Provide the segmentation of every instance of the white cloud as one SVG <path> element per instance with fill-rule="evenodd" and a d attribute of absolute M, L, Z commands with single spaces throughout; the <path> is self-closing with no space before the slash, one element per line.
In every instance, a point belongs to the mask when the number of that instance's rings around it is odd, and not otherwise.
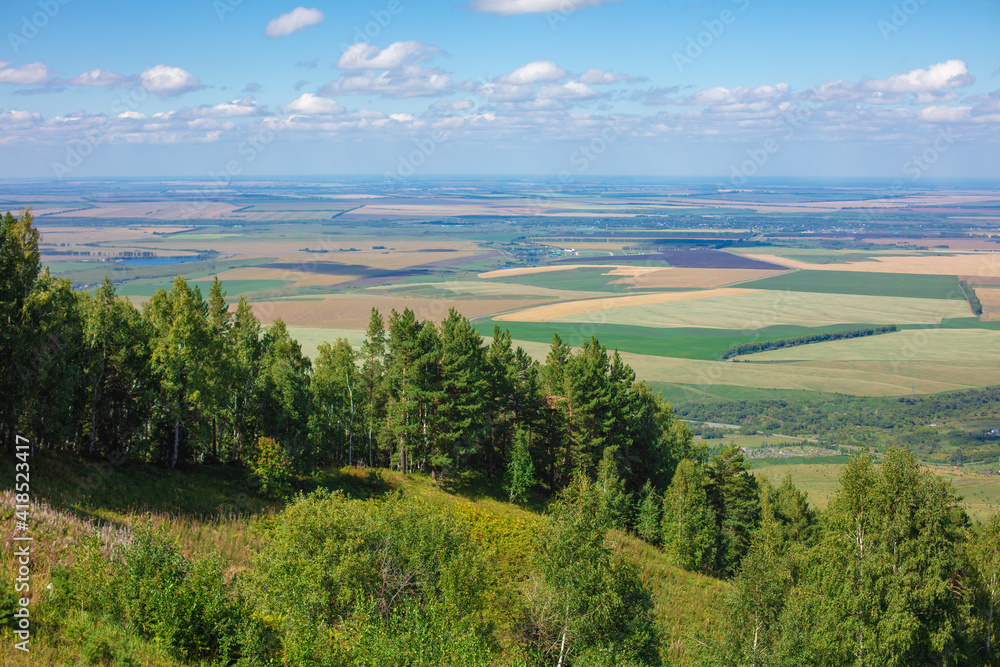
<path fill-rule="evenodd" d="M 567 72 L 551 61 L 534 61 L 517 68 L 510 74 L 499 78 L 500 82 L 519 85 L 536 83 L 557 81 L 567 76 Z"/>
<path fill-rule="evenodd" d="M 974 82 L 974 77 L 969 75 L 966 63 L 961 60 L 955 59 L 932 65 L 927 69 L 914 69 L 907 73 L 896 74 L 885 79 L 864 79 L 861 86 L 867 90 L 896 93 L 923 93 L 968 86 Z"/>
<path fill-rule="evenodd" d="M 346 70 L 373 69 L 391 70 L 396 69 L 411 61 L 425 60 L 429 58 L 429 52 L 436 52 L 440 50 L 418 41 L 401 41 L 392 43 L 384 49 L 366 42 L 359 42 L 348 47 L 337 61 L 336 67 Z"/>
<path fill-rule="evenodd" d="M 146 70 L 140 75 L 140 81 L 143 88 L 152 93 L 164 98 L 175 96 L 202 88 L 200 80 L 194 75 L 180 68 L 160 64 Z"/>
<path fill-rule="evenodd" d="M 145 114 L 140 112 L 132 111 L 127 111 L 118 115 L 118 118 L 125 119 L 138 120 L 142 120 L 146 118 Z"/>
<path fill-rule="evenodd" d="M 204 105 L 185 110 L 178 114 L 182 117 L 205 118 L 227 118 L 263 115 L 264 111 L 251 95 L 244 98 L 212 106 Z"/>
<path fill-rule="evenodd" d="M 0 83 L 6 83 L 20 85 L 32 85 L 44 83 L 50 78 L 50 71 L 47 66 L 40 62 L 36 62 L 23 65 L 17 68 L 10 68 L 11 61 L 0 61 Z"/>
<path fill-rule="evenodd" d="M 543 99 L 584 99 L 594 97 L 600 95 L 597 91 L 585 84 L 575 81 L 570 81 L 564 84 L 544 86 L 539 92 L 538 98 Z"/>
<path fill-rule="evenodd" d="M 929 122 L 955 122 L 964 121 L 969 119 L 970 108 L 963 106 L 952 107 L 946 106 L 930 106 L 920 110 L 919 115 L 920 119 Z"/>
<path fill-rule="evenodd" d="M 584 72 L 579 78 L 580 82 L 593 85 L 606 85 L 624 81 L 627 82 L 635 82 L 646 80 L 641 77 L 634 77 L 624 74 L 617 74 L 609 70 L 603 71 L 595 67 L 591 67 Z"/>
<path fill-rule="evenodd" d="M 80 74 L 66 83 L 73 85 L 87 86 L 94 87 L 114 87 L 128 85 L 131 81 L 129 78 L 112 71 L 97 68 Z"/>
<path fill-rule="evenodd" d="M 451 92 L 453 88 L 452 79 L 440 69 L 423 67 L 419 65 L 408 65 L 401 68 L 383 72 L 377 75 L 373 72 L 347 73 L 343 74 L 337 79 L 327 84 L 318 92 L 322 95 L 353 95 L 372 94 L 394 98 L 401 98 L 442 95 Z"/>
<path fill-rule="evenodd" d="M 325 19 L 323 12 L 314 8 L 310 9 L 300 6 L 288 13 L 279 16 L 268 22 L 265 32 L 266 36 L 273 38 L 279 38 L 313 25 L 321 24 Z"/>
<path fill-rule="evenodd" d="M 289 114 L 312 115 L 333 115 L 343 113 L 344 107 L 336 101 L 329 98 L 318 96 L 311 93 L 305 93 L 282 109 L 283 113 Z"/>
<path fill-rule="evenodd" d="M 584 7 L 601 5 L 620 0 L 474 0 L 469 6 L 476 11 L 492 13 L 505 16 L 530 13 L 557 12 L 565 15 Z"/>
<path fill-rule="evenodd" d="M 433 110 L 443 112 L 456 112 L 470 110 L 475 107 L 475 103 L 472 100 L 464 99 L 462 100 L 446 100 L 435 102 L 431 107 Z"/>
<path fill-rule="evenodd" d="M 398 122 L 411 122 L 415 120 L 415 118 L 413 115 L 404 113 L 397 113 L 393 114 L 389 114 L 389 118 Z"/>

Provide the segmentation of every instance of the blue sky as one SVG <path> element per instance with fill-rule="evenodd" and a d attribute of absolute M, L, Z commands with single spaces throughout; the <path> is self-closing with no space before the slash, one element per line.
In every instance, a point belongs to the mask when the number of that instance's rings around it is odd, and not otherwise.
<path fill-rule="evenodd" d="M 1000 177 L 1000 0 L 844 0 L 840 2 L 740 0 L 667 3 L 638 0 L 374 0 L 305 4 L 240 0 L 178 0 L 168 3 L 126 3 L 107 0 L 5 0 L 0 10 L 0 176 L 81 177 L 182 175 L 222 179 L 230 176 L 371 174 L 395 179 L 437 174 L 532 174 L 564 181 L 607 174 L 713 176 L 737 185 L 772 176 L 867 176 L 889 178 Z"/>

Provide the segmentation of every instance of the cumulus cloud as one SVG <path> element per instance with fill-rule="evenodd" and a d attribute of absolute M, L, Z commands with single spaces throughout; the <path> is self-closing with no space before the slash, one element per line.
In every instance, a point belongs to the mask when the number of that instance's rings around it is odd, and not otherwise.
<path fill-rule="evenodd" d="M 570 81 L 564 84 L 551 85 L 542 87 L 538 94 L 539 99 L 585 99 L 595 97 L 601 94 L 585 84 L 575 81 Z"/>
<path fill-rule="evenodd" d="M 300 6 L 288 13 L 279 16 L 268 22 L 265 32 L 266 36 L 273 38 L 279 38 L 313 25 L 321 24 L 325 19 L 323 12 L 315 8 L 306 8 Z"/>
<path fill-rule="evenodd" d="M 468 5 L 475 11 L 491 13 L 504 16 L 531 13 L 557 12 L 563 14 L 568 14 L 581 8 L 591 6 L 597 6 L 619 1 L 620 0 L 475 0 Z"/>
<path fill-rule="evenodd" d="M 368 42 L 359 42 L 348 47 L 336 62 L 336 68 L 347 70 L 374 69 L 390 70 L 399 68 L 408 62 L 428 60 L 433 52 L 440 52 L 438 48 L 429 46 L 419 41 L 402 41 L 392 43 L 384 49 Z"/>
<path fill-rule="evenodd" d="M 112 71 L 97 68 L 78 75 L 65 83 L 73 85 L 96 87 L 116 87 L 128 85 L 132 82 L 132 79 Z"/>
<path fill-rule="evenodd" d="M 283 113 L 289 114 L 310 115 L 333 115 L 342 113 L 345 109 L 341 104 L 332 99 L 315 95 L 310 93 L 305 93 L 282 109 Z"/>
<path fill-rule="evenodd" d="M 6 83 L 18 85 L 33 85 L 45 83 L 49 78 L 51 73 L 47 66 L 40 62 L 29 63 L 16 68 L 10 68 L 11 61 L 0 61 L 0 83 Z"/>
<path fill-rule="evenodd" d="M 215 105 L 202 105 L 180 112 L 179 116 L 198 118 L 227 118 L 263 115 L 265 111 L 252 96 L 247 96 L 241 99 Z"/>
<path fill-rule="evenodd" d="M 498 78 L 500 82 L 518 85 L 556 81 L 567 77 L 567 72 L 551 61 L 534 61 L 517 68 L 508 75 Z"/>
<path fill-rule="evenodd" d="M 609 70 L 603 71 L 595 67 L 591 67 L 584 72 L 579 78 L 579 82 L 592 85 L 607 85 L 620 82 L 635 82 L 646 81 L 645 77 L 632 77 L 626 74 L 617 74 Z"/>
<path fill-rule="evenodd" d="M 160 64 L 146 70 L 140 75 L 140 83 L 144 89 L 162 98 L 166 98 L 176 96 L 203 88 L 198 77 L 180 68 Z"/>
<path fill-rule="evenodd" d="M 932 65 L 926 69 L 914 69 L 906 73 L 896 74 L 885 79 L 863 79 L 862 89 L 894 93 L 923 93 L 964 87 L 972 84 L 975 79 L 969 73 L 965 61 L 954 59 L 945 62 Z"/>
<path fill-rule="evenodd" d="M 354 95 L 371 94 L 394 98 L 401 98 L 442 95 L 453 91 L 453 83 L 451 77 L 439 69 L 415 65 L 408 65 L 401 68 L 385 71 L 379 74 L 372 72 L 344 73 L 337 79 L 323 86 L 318 93 L 322 95 Z"/>

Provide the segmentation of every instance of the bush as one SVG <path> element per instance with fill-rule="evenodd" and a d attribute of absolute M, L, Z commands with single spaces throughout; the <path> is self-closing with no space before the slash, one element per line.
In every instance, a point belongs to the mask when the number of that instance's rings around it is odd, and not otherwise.
<path fill-rule="evenodd" d="M 257 454 L 253 463 L 253 474 L 259 482 L 261 491 L 266 497 L 283 497 L 291 493 L 291 483 L 293 476 L 293 462 L 287 451 L 276 440 L 262 436 L 258 439 Z"/>
<path fill-rule="evenodd" d="M 57 590 L 63 591 L 57 600 L 67 609 L 80 608 L 115 621 L 166 648 L 177 657 L 189 659 L 213 658 L 218 664 L 231 664 L 245 657 L 260 653 L 263 645 L 262 630 L 246 604 L 224 581 L 219 562 L 214 558 L 186 559 L 167 536 L 146 526 L 138 530 L 130 542 L 105 548 L 95 536 L 83 544 L 71 569 L 54 570 L 53 577 Z M 107 651 L 96 643 L 92 648 L 98 661 Z"/>

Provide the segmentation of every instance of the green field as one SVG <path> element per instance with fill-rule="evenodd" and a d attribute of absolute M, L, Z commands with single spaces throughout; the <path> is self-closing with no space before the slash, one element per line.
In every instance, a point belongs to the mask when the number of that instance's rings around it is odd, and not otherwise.
<path fill-rule="evenodd" d="M 509 330 L 514 339 L 550 343 L 555 332 L 571 346 L 579 346 L 596 336 L 606 348 L 651 355 L 709 360 L 720 360 L 722 352 L 737 344 L 774 340 L 796 336 L 846 330 L 867 325 L 834 325 L 823 327 L 807 327 L 788 325 L 779 325 L 751 331 L 689 327 L 659 328 L 617 324 L 588 324 L 497 322 L 487 320 L 473 323 L 475 327 L 482 335 L 492 335 L 495 324 L 503 330 Z"/>
<path fill-rule="evenodd" d="M 745 283 L 740 287 L 773 290 L 894 297 L 908 297 L 965 300 L 958 286 L 957 278 L 950 276 L 836 271 L 800 270 Z M 807 261 L 816 261 L 812 256 Z"/>

